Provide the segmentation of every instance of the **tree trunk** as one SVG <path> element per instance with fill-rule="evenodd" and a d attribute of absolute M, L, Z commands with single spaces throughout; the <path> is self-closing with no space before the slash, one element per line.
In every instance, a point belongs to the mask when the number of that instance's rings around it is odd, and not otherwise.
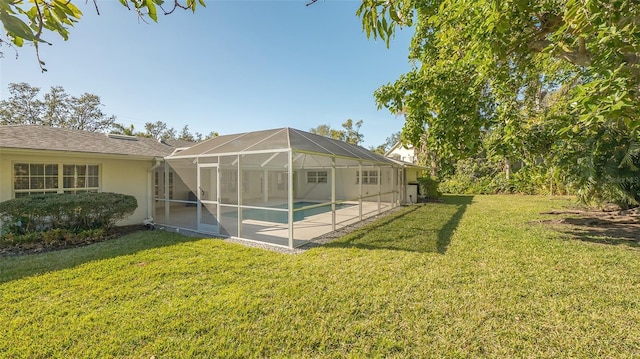
<path fill-rule="evenodd" d="M 504 168 L 506 180 L 508 181 L 510 180 L 511 168 L 510 162 L 508 158 L 505 158 L 504 161 Z"/>

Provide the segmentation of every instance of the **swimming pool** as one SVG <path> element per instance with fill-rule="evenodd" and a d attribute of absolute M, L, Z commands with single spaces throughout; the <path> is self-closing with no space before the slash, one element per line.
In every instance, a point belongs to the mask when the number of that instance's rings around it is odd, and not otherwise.
<path fill-rule="evenodd" d="M 270 222 L 285 224 L 288 223 L 288 212 L 282 211 L 275 211 L 263 209 L 243 209 L 243 219 L 247 219 Z M 331 205 L 329 204 L 313 208 L 294 211 L 294 221 L 299 221 L 303 220 L 307 217 L 331 211 Z M 294 209 L 296 209 L 319 204 L 315 202 L 309 202 L 301 201 L 299 202 L 294 202 Z M 336 205 L 336 210 L 352 206 L 353 204 L 341 203 Z M 280 209 L 287 209 L 289 205 L 285 204 L 279 205 L 269 206 L 269 208 Z M 237 218 L 237 212 L 224 213 L 223 216 Z"/>

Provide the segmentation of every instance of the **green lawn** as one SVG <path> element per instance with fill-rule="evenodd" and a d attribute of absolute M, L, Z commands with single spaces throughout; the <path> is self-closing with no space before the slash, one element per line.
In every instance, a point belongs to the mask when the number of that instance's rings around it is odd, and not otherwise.
<path fill-rule="evenodd" d="M 539 213 L 571 204 L 566 200 L 518 196 L 447 197 L 446 203 L 409 207 L 326 246 L 315 248 L 299 255 L 286 255 L 209 239 L 196 239 L 159 231 L 141 233 L 77 249 L 28 256 L 0 258 L 0 357 L 131 357 L 136 358 L 253 357 L 640 357 L 640 251 L 635 247 L 576 240 L 535 223 L 550 216 Z"/>

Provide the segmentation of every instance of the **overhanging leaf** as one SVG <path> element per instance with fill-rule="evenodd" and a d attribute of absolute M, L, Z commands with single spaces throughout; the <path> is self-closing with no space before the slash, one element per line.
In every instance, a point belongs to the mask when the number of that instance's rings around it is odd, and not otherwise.
<path fill-rule="evenodd" d="M 153 0 L 145 0 L 145 4 L 148 10 L 148 16 L 153 20 L 156 22 L 157 22 L 157 14 L 156 5 Z"/>
<path fill-rule="evenodd" d="M 3 24 L 5 29 L 10 37 L 14 38 L 18 37 L 30 41 L 35 41 L 36 39 L 35 35 L 27 24 L 17 17 L 10 15 L 3 11 L 0 14 L 0 20 Z M 16 43 L 17 46 L 22 46 L 20 45 Z"/>

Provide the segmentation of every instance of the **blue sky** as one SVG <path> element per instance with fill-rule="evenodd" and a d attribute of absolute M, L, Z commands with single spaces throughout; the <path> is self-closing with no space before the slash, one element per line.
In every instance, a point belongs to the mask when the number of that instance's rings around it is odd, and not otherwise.
<path fill-rule="evenodd" d="M 62 86 L 69 94 L 78 96 L 86 92 L 100 96 L 106 113 L 117 117 L 118 122 L 143 130 L 145 122 L 163 121 L 179 130 L 186 124 L 194 132 L 227 134 L 280 127 L 290 127 L 306 130 L 324 123 L 338 129 L 346 119 L 365 120 L 361 129 L 366 147 L 380 145 L 389 136 L 402 128 L 403 120 L 384 109 L 377 110 L 373 93 L 379 86 L 393 81 L 411 68 L 407 58 L 411 31 L 403 30 L 392 42 L 389 50 L 382 41 L 367 40 L 355 13 L 360 1 L 320 1 L 311 6 L 305 6 L 306 0 L 276 1 L 207 1 L 207 8 L 199 8 L 195 13 L 180 11 L 168 16 L 159 15 L 159 23 L 140 23 L 135 13 L 110 0 L 99 2 L 101 16 L 96 15 L 91 2 L 77 1 L 85 15 L 72 29 L 67 42 L 52 33 L 44 37 L 55 45 L 40 48 L 48 72 L 40 73 L 32 46 L 20 48 L 18 60 L 13 51 L 3 46 L 4 58 L 0 60 L 0 98 L 8 97 L 7 84 L 14 82 L 26 82 L 47 92 L 51 86 Z"/>

